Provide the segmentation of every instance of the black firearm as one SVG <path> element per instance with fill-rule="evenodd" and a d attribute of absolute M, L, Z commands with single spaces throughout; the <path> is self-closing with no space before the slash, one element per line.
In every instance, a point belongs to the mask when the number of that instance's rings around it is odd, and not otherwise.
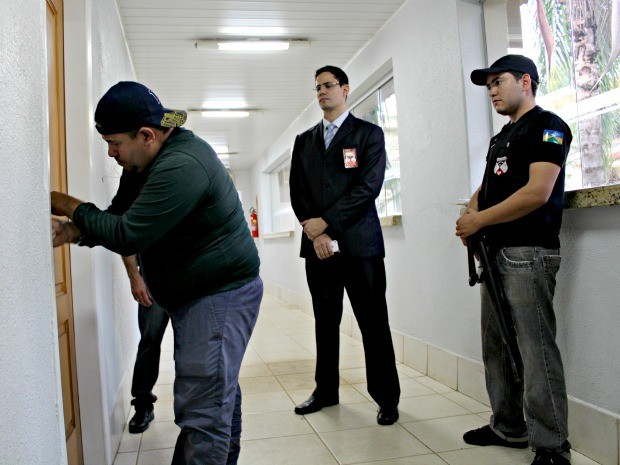
<path fill-rule="evenodd" d="M 473 286 L 477 283 L 484 283 L 491 299 L 502 340 L 506 347 L 515 380 L 517 382 L 522 380 L 521 368 L 522 362 L 516 336 L 516 332 L 513 319 L 495 257 L 491 255 L 486 239 L 482 234 L 476 234 L 467 238 L 468 263 L 469 267 L 469 285 Z M 481 271 L 480 275 L 476 272 L 475 259 L 476 253 L 479 259 Z"/>

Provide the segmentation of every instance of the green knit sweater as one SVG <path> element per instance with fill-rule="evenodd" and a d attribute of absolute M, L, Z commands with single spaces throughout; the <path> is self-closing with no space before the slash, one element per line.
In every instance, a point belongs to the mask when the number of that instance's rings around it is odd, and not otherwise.
<path fill-rule="evenodd" d="M 258 275 L 259 259 L 257 250 L 249 231 L 235 186 L 226 170 L 209 144 L 187 130 L 177 128 L 167 140 L 152 163 L 140 174 L 124 172 L 118 192 L 107 212 L 90 203 L 82 204 L 75 210 L 73 220 L 84 236 L 82 244 L 90 247 L 99 245 L 125 256 L 139 254 L 143 275 L 156 301 L 170 311 L 196 298 L 237 288 L 250 281 Z"/>

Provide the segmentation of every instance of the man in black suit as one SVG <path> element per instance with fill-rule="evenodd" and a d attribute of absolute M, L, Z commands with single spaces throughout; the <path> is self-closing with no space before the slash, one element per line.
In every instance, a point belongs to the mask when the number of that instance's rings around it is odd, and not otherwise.
<path fill-rule="evenodd" d="M 342 319 L 344 290 L 346 290 L 363 337 L 368 391 L 379 407 L 377 422 L 382 425 L 390 425 L 398 420 L 399 384 L 385 298 L 386 278 L 383 260 L 385 253 L 382 233 L 375 202 L 383 183 L 386 161 L 384 135 L 380 127 L 355 117 L 347 111 L 346 100 L 349 92 L 348 77 L 340 68 L 326 65 L 315 72 L 317 100 L 324 114 L 323 120 L 316 126 L 297 136 L 294 146 L 290 176 L 290 187 L 292 207 L 304 231 L 301 246 L 301 255 L 306 261 L 306 274 L 314 308 L 317 354 L 315 377 L 316 389 L 306 401 L 295 408 L 295 413 L 305 415 L 339 403 L 339 326 Z"/>

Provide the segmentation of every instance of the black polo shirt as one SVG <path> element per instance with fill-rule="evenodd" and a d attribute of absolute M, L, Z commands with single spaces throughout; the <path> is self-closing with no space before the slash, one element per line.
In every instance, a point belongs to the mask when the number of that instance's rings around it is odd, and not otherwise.
<path fill-rule="evenodd" d="M 538 162 L 549 162 L 558 165 L 561 169 L 548 202 L 534 211 L 516 220 L 487 227 L 483 230 L 491 245 L 497 248 L 515 246 L 539 246 L 547 248 L 559 248 L 559 233 L 562 217 L 565 175 L 565 163 L 572 139 L 572 134 L 567 124 L 558 116 L 537 106 L 524 115 L 516 122 L 505 125 L 499 133 L 491 139 L 487 157 L 487 164 L 480 193 L 478 197 L 479 210 L 485 210 L 505 200 L 528 183 L 530 164 Z"/>

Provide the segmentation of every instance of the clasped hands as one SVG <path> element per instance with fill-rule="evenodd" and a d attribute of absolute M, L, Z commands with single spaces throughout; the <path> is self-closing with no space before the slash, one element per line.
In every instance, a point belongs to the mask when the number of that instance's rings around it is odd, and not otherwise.
<path fill-rule="evenodd" d="M 471 208 L 467 208 L 466 210 L 456 222 L 456 235 L 459 236 L 463 244 L 467 246 L 467 238 L 472 235 L 479 231 L 483 226 L 479 220 L 479 212 L 475 209 Z"/>
<path fill-rule="evenodd" d="M 328 226 L 328 225 L 322 218 L 318 217 L 319 218 L 311 218 L 301 222 L 305 234 L 313 243 L 314 249 L 317 256 L 321 261 L 334 255 L 332 248 L 332 240 L 330 236 L 324 233 Z"/>

